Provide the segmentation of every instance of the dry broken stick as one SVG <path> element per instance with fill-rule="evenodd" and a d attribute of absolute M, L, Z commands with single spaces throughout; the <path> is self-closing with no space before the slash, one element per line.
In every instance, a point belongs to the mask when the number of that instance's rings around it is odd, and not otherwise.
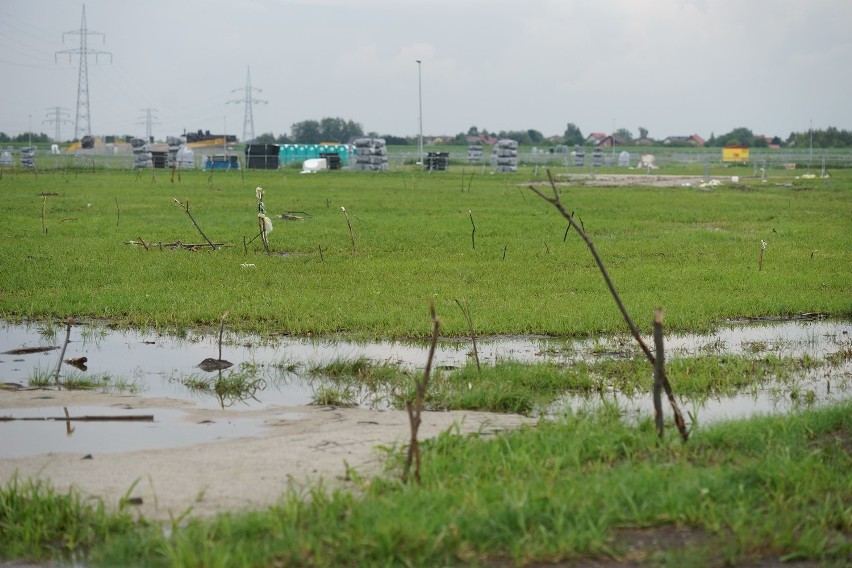
<path fill-rule="evenodd" d="M 191 214 L 189 210 L 189 203 L 187 198 L 185 203 L 181 203 L 177 198 L 173 198 L 174 203 L 178 204 L 186 213 L 189 217 L 192 222 L 201 235 L 207 242 L 209 246 L 215 250 L 217 247 L 205 234 L 195 220 Z"/>
<path fill-rule="evenodd" d="M 66 323 L 66 335 L 55 372 L 54 378 L 54 382 L 58 383 L 60 370 L 64 359 L 64 357 L 70 338 L 71 327 L 72 327 L 74 321 L 72 316 L 68 316 Z"/>
<path fill-rule="evenodd" d="M 462 311 L 467 321 L 471 336 L 473 346 L 473 350 L 478 371 L 482 372 L 481 369 L 476 340 L 476 336 L 467 300 L 466 298 L 463 305 L 460 300 L 456 299 L 456 303 Z"/>
<path fill-rule="evenodd" d="M 439 334 L 440 321 L 436 314 L 433 300 L 430 304 L 430 311 L 433 324 L 433 333 L 423 378 L 416 382 L 416 391 L 414 403 L 407 401 L 406 406 L 410 422 L 411 436 L 402 478 L 404 482 L 408 481 L 412 462 L 415 464 L 414 478 L 419 484 L 420 480 L 420 450 L 417 436 L 421 420 L 422 409 L 430 377 L 432 364 Z"/>
<path fill-rule="evenodd" d="M 352 252 L 354 255 L 356 251 L 355 244 L 355 238 L 352 226 L 350 221 L 349 216 L 345 208 L 346 207 L 341 206 L 341 209 L 345 217 L 349 232 L 352 246 Z"/>
<path fill-rule="evenodd" d="M 552 205 L 564 216 L 585 242 L 597 264 L 602 275 L 618 307 L 634 338 L 651 364 L 655 366 L 656 358 L 642 339 L 638 329 L 634 323 L 616 290 L 612 281 L 594 245 L 582 226 L 574 220 L 574 215 L 569 213 L 561 203 L 558 189 L 549 168 L 547 174 L 554 195 L 552 198 L 545 195 L 531 184 L 528 188 Z M 663 386 L 673 410 L 676 425 L 684 441 L 688 440 L 688 432 L 680 410 L 675 399 L 669 382 L 663 369 L 662 374 Z"/>

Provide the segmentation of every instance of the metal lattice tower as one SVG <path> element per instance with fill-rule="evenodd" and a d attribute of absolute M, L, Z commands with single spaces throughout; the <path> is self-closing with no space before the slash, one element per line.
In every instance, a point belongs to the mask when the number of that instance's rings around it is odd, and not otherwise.
<path fill-rule="evenodd" d="M 67 119 L 68 115 L 64 107 L 57 106 L 55 107 L 50 107 L 45 110 L 49 110 L 43 123 L 55 124 L 55 133 L 54 142 L 58 144 L 61 140 L 60 136 L 61 134 L 60 127 L 62 123 L 71 123 L 71 121 Z"/>
<path fill-rule="evenodd" d="M 91 134 L 91 125 L 88 80 L 88 55 L 96 55 L 96 62 L 99 55 L 109 55 L 112 63 L 112 53 L 88 48 L 87 37 L 91 35 L 101 35 L 105 44 L 105 34 L 87 30 L 85 5 L 83 5 L 80 29 L 63 33 L 63 44 L 67 35 L 80 35 L 80 47 L 56 52 L 55 57 L 59 54 L 69 54 L 69 63 L 73 54 L 79 55 L 78 88 L 74 138 L 79 139 L 85 135 Z"/>
<path fill-rule="evenodd" d="M 145 124 L 146 128 L 146 142 L 150 142 L 152 139 L 152 125 L 161 123 L 153 119 L 152 114 L 158 111 L 155 109 L 149 107 L 144 109 L 140 109 L 145 113 L 144 122 L 137 122 L 137 124 Z"/>
<path fill-rule="evenodd" d="M 262 92 L 262 89 L 251 87 L 250 66 L 247 66 L 247 73 L 246 86 L 242 89 L 235 89 L 231 92 L 244 91 L 245 93 L 244 99 L 238 99 L 227 101 L 227 103 L 243 103 L 245 107 L 243 131 L 243 142 L 250 142 L 254 140 L 254 129 L 252 105 L 255 103 L 264 104 L 268 101 L 252 98 L 252 91 Z"/>

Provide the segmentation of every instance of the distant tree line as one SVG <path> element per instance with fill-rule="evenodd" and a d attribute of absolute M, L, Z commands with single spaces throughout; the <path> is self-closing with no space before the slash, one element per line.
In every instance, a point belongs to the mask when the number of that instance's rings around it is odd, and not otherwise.
<path fill-rule="evenodd" d="M 295 143 L 316 144 L 324 142 L 349 143 L 357 138 L 364 137 L 384 138 L 389 145 L 418 145 L 418 136 L 405 137 L 374 132 L 365 132 L 360 123 L 340 118 L 325 117 L 319 120 L 305 120 L 291 125 L 291 133 L 277 136 L 270 132 L 261 134 L 253 142 L 261 144 L 278 144 Z M 718 147 L 737 145 L 754 148 L 773 146 L 792 147 L 837 148 L 852 148 L 852 131 L 829 127 L 825 129 L 792 132 L 783 140 L 777 136 L 770 138 L 754 134 L 750 128 L 739 127 L 718 136 L 713 133 L 705 142 L 705 146 Z M 444 144 L 467 145 L 469 138 L 488 137 L 513 139 L 523 146 L 564 145 L 571 147 L 584 144 L 586 137 L 575 123 L 567 123 L 563 136 L 545 137 L 539 130 L 504 130 L 493 132 L 473 126 L 466 131 L 444 140 Z M 640 126 L 637 139 L 628 128 L 621 128 L 615 131 L 616 144 L 625 146 L 660 143 L 648 137 L 648 129 Z M 26 132 L 12 137 L 0 131 L 0 143 L 33 144 L 45 144 L 55 142 L 45 133 Z M 671 146 L 691 146 L 686 142 L 671 142 Z"/>
<path fill-rule="evenodd" d="M 32 140 L 32 143 L 49 143 L 53 140 L 44 133 L 37 133 L 26 132 L 13 137 L 8 136 L 5 132 L 0 132 L 0 143 L 28 143 Z"/>

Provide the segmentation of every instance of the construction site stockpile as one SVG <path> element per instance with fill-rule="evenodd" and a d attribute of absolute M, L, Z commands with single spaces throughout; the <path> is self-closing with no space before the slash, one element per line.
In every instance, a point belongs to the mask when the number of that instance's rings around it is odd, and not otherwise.
<path fill-rule="evenodd" d="M 351 167 L 356 170 L 384 171 L 388 169 L 388 154 L 385 140 L 380 138 L 361 138 L 354 141 L 356 156 L 355 162 Z"/>
<path fill-rule="evenodd" d="M 517 141 L 509 139 L 500 139 L 495 145 L 492 150 L 492 155 L 491 160 L 496 172 L 505 173 L 517 171 L 517 151 L 518 145 Z"/>

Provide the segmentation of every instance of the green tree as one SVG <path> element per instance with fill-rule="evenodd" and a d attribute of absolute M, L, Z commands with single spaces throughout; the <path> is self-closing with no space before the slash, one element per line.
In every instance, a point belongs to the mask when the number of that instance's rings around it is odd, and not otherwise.
<path fill-rule="evenodd" d="M 648 129 L 640 126 L 638 129 L 639 134 L 639 138 L 642 139 L 648 138 Z"/>
<path fill-rule="evenodd" d="M 614 134 L 621 139 L 623 144 L 628 144 L 632 143 L 633 139 L 632 134 L 629 129 L 625 128 L 619 128 Z"/>
<path fill-rule="evenodd" d="M 30 143 L 30 141 L 33 143 L 50 143 L 51 139 L 44 133 L 25 132 L 14 137 L 11 141 L 18 143 Z"/>
<path fill-rule="evenodd" d="M 319 122 L 315 120 L 307 120 L 293 124 L 291 127 L 292 138 L 302 144 L 315 144 L 322 141 L 322 135 Z"/>
<path fill-rule="evenodd" d="M 733 145 L 740 145 L 746 147 L 750 147 L 755 146 L 755 137 L 753 133 L 750 129 L 743 127 L 738 127 L 728 133 L 720 135 L 713 140 L 713 146 L 719 146 L 721 147 Z M 709 141 L 705 145 L 711 145 Z"/>
<path fill-rule="evenodd" d="M 254 141 L 255 144 L 275 144 L 276 142 L 274 134 L 271 132 L 266 132 L 256 137 Z"/>
<path fill-rule="evenodd" d="M 578 145 L 582 145 L 585 139 L 580 129 L 573 123 L 568 123 L 564 135 L 564 143 L 569 146 Z"/>
<path fill-rule="evenodd" d="M 363 130 L 361 125 L 351 120 L 347 121 L 341 118 L 329 118 L 327 117 L 320 120 L 320 134 L 324 141 L 345 143 L 354 138 L 363 136 Z"/>

